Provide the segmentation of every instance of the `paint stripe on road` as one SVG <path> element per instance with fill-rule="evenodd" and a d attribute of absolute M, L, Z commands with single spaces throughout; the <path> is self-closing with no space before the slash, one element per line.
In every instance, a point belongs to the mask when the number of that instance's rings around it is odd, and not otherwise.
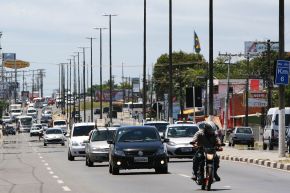
<path fill-rule="evenodd" d="M 48 163 L 44 163 L 45 166 L 48 166 Z"/>
<path fill-rule="evenodd" d="M 63 190 L 67 192 L 70 191 L 72 190 L 70 188 L 66 186 L 62 186 Z"/>
<path fill-rule="evenodd" d="M 48 172 L 51 174 L 54 174 L 54 172 L 52 171 Z"/>
<path fill-rule="evenodd" d="M 188 178 L 192 177 L 190 176 L 183 174 L 176 174 L 182 177 Z"/>
<path fill-rule="evenodd" d="M 49 167 L 47 167 L 47 170 L 51 170 L 51 168 Z"/>
<path fill-rule="evenodd" d="M 59 184 L 63 184 L 64 182 L 62 180 L 58 179 L 57 181 Z"/>
<path fill-rule="evenodd" d="M 56 179 L 60 177 L 57 176 L 56 175 L 52 176 L 52 177 Z"/>
<path fill-rule="evenodd" d="M 44 157 L 41 156 L 38 158 L 42 159 Z"/>

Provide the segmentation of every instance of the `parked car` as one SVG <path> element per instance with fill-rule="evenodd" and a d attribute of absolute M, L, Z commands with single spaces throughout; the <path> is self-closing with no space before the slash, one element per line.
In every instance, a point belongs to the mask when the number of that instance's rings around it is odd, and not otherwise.
<path fill-rule="evenodd" d="M 246 144 L 250 147 L 254 147 L 254 138 L 253 131 L 251 127 L 235 127 L 235 128 L 231 134 L 229 136 L 229 146 L 234 146 L 236 144 Z"/>
<path fill-rule="evenodd" d="M 42 131 L 42 129 L 41 128 L 36 126 L 32 126 L 32 128 L 30 130 L 30 134 L 31 138 L 33 136 L 39 136 L 39 135 Z"/>
<path fill-rule="evenodd" d="M 137 169 L 148 168 L 146 169 L 154 168 L 157 173 L 168 173 L 167 156 L 166 151 L 158 132 L 155 127 L 147 126 L 128 126 L 126 127 L 120 127 L 116 130 L 116 134 L 113 140 L 109 140 L 108 143 L 110 144 L 109 157 L 109 172 L 114 175 L 119 174 L 119 169 Z"/>
<path fill-rule="evenodd" d="M 84 123 L 74 123 L 71 129 L 70 135 L 68 139 L 68 159 L 69 161 L 73 161 L 75 158 L 76 157 L 85 157 L 86 153 L 85 152 L 85 145 L 84 140 L 88 140 L 89 138 L 89 134 L 95 127 L 95 123 L 93 122 L 88 122 Z"/>
<path fill-rule="evenodd" d="M 167 153 L 169 158 L 191 158 L 193 157 L 195 153 L 195 149 L 193 147 L 190 143 L 195 133 L 199 130 L 197 125 L 195 124 L 172 124 L 167 127 L 166 133 L 165 131 L 165 138 L 170 140 L 166 144 Z"/>
<path fill-rule="evenodd" d="M 12 118 L 9 116 L 2 116 L 2 122 L 6 123 L 7 124 L 13 123 L 12 122 Z"/>
<path fill-rule="evenodd" d="M 44 146 L 47 146 L 47 144 L 61 144 L 63 147 L 65 144 L 65 137 L 63 133 L 61 128 L 53 127 L 55 128 L 50 128 L 45 131 L 44 134 L 43 138 L 44 140 Z"/>
<path fill-rule="evenodd" d="M 16 129 L 17 128 L 13 127 L 13 125 L 6 125 L 3 130 L 3 135 L 7 135 L 8 137 L 9 133 L 11 135 L 15 135 L 16 133 Z"/>
<path fill-rule="evenodd" d="M 157 129 L 161 137 L 163 137 L 167 127 L 169 124 L 169 122 L 163 121 L 146 121 L 143 125 L 151 126 L 155 126 Z"/>
<path fill-rule="evenodd" d="M 86 165 L 90 167 L 91 166 L 93 166 L 94 162 L 102 162 L 110 160 L 108 154 L 109 150 L 109 145 L 107 142 L 108 140 L 112 140 L 116 130 L 116 128 L 112 127 L 104 128 L 106 127 L 97 127 L 99 128 L 93 130 L 90 134 L 89 139 L 84 141 L 85 145 L 86 159 Z"/>

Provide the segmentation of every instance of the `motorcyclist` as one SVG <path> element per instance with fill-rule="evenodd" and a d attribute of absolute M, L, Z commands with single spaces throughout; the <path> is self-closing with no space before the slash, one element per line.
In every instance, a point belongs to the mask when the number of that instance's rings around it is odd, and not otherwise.
<path fill-rule="evenodd" d="M 197 178 L 199 178 L 202 176 L 198 176 L 198 172 L 200 167 L 204 161 L 205 157 L 204 158 L 203 148 L 210 148 L 217 147 L 221 145 L 221 142 L 219 138 L 216 134 L 215 132 L 216 128 L 214 123 L 209 121 L 205 121 L 198 124 L 199 130 L 200 131 L 197 131 L 193 137 L 191 144 L 195 145 L 198 147 L 195 155 L 193 158 L 193 174 L 192 179 L 195 180 L 201 180 Z M 220 181 L 220 178 L 217 173 L 217 169 L 219 168 L 219 157 L 217 156 L 216 155 L 214 159 L 215 165 L 214 177 L 216 181 Z"/>

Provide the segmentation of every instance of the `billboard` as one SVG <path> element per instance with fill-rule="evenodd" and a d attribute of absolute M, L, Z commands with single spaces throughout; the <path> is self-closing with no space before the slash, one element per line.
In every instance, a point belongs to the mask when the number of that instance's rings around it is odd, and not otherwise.
<path fill-rule="evenodd" d="M 251 91 L 250 93 L 249 91 L 248 106 L 251 107 L 266 107 L 268 103 L 267 100 L 267 93 L 264 91 Z M 245 105 L 245 100 L 246 98 L 244 93 L 244 95 L 244 107 Z"/>
<path fill-rule="evenodd" d="M 138 78 L 132 78 L 132 81 L 133 93 L 139 93 L 140 91 L 140 79 Z"/>
<path fill-rule="evenodd" d="M 266 40 L 265 42 L 246 41 L 245 40 L 244 46 L 245 44 L 245 54 L 246 56 L 248 52 L 250 55 L 251 56 L 260 54 L 266 51 L 267 51 L 267 44 Z M 277 51 L 278 53 L 279 49 L 279 43 L 277 42 L 273 43 L 271 43 L 271 50 L 273 51 Z"/>

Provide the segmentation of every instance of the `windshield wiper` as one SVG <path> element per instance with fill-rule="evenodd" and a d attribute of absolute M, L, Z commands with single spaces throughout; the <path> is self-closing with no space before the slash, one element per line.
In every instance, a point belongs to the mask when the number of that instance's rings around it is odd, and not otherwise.
<path fill-rule="evenodd" d="M 141 139 L 137 139 L 139 140 L 125 140 L 122 142 L 140 142 L 145 141 Z"/>

